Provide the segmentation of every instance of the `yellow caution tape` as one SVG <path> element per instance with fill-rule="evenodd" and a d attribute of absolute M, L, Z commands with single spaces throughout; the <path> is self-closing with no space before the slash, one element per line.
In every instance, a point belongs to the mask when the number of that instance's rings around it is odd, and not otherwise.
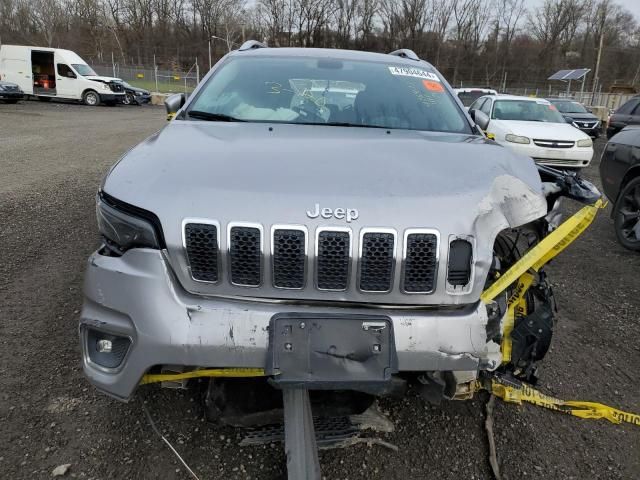
<path fill-rule="evenodd" d="M 174 113 L 168 113 L 167 116 L 167 121 L 171 121 L 176 116 L 176 112 L 172 112 Z"/>
<path fill-rule="evenodd" d="M 606 419 L 615 424 L 619 424 L 624 422 L 640 426 L 640 415 L 635 414 L 616 409 L 601 403 L 578 401 L 565 401 L 543 394 L 529 385 L 522 383 L 517 386 L 508 385 L 495 378 L 491 379 L 491 390 L 493 394 L 507 402 L 520 404 L 524 401 L 532 404 L 578 417 L 588 419 Z"/>
<path fill-rule="evenodd" d="M 264 369 L 256 368 L 224 368 L 220 369 L 207 369 L 195 370 L 183 373 L 161 374 L 147 374 L 143 376 L 140 385 L 167 381 L 174 381 L 202 377 L 220 377 L 233 378 L 260 377 L 265 376 Z"/>
<path fill-rule="evenodd" d="M 507 302 L 507 313 L 503 327 L 501 347 L 503 363 L 507 363 L 511 360 L 512 344 L 511 333 L 514 327 L 516 317 L 522 316 L 526 314 L 527 305 L 525 295 L 527 291 L 533 282 L 534 276 L 526 271 L 520 278 L 516 287 Z"/>
<path fill-rule="evenodd" d="M 605 206 L 605 202 L 601 198 L 592 205 L 585 206 L 574 215 L 568 219 L 531 249 L 494 283 L 481 294 L 481 299 L 485 304 L 489 303 L 516 281 L 526 272 L 531 269 L 537 271 L 574 241 L 592 222 L 596 215 L 597 211 Z"/>

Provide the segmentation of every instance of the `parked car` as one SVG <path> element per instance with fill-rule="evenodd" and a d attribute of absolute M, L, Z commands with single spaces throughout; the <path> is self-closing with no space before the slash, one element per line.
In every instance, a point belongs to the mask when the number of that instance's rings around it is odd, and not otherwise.
<path fill-rule="evenodd" d="M 576 176 L 543 167 L 487 139 L 463 110 L 441 73 L 408 49 L 385 54 L 329 49 L 270 48 L 251 40 L 221 59 L 208 73 L 190 97 L 177 93 L 165 102 L 172 122 L 124 155 L 107 174 L 97 194 L 97 217 L 103 245 L 88 260 L 79 329 L 84 373 L 97 388 L 120 400 L 130 399 L 144 375 L 165 371 L 186 372 L 193 377 L 218 374 L 234 376 L 236 366 L 254 379 L 203 378 L 208 418 L 239 425 L 278 420 L 284 408 L 286 457 L 296 465 L 314 457 L 306 449 L 316 442 L 310 408 L 325 415 L 363 412 L 377 396 L 402 395 L 410 382 L 429 400 L 473 397 L 477 379 L 488 379 L 497 369 L 531 381 L 551 341 L 554 308 L 545 274 L 533 270 L 535 301 L 522 294 L 513 334 L 503 335 L 510 289 L 487 304 L 479 295 L 520 258 L 519 240 L 533 246 L 548 233 L 558 198 L 570 188 L 574 199 L 582 185 Z M 514 355 L 503 358 L 502 341 Z M 600 195 L 589 186 L 589 203 Z M 172 384 L 186 388 L 186 380 Z"/>
<path fill-rule="evenodd" d="M 505 95 L 480 97 L 469 109 L 469 114 L 488 135 L 498 143 L 526 156 L 533 158 L 535 162 L 548 166 L 580 168 L 589 165 L 593 155 L 593 143 L 588 135 L 568 124 L 553 104 L 543 99 Z"/>
<path fill-rule="evenodd" d="M 53 98 L 62 99 L 78 100 L 93 106 L 103 103 L 109 105 L 114 105 L 121 102 L 124 97 L 124 88 L 112 78 L 98 76 L 80 56 L 69 50 L 41 47 L 2 45 L 0 49 L 0 72 L 2 79 L 18 84 L 26 95 L 37 97 L 39 100 L 48 101 Z"/>
<path fill-rule="evenodd" d="M 468 88 L 458 88 L 454 89 L 454 91 L 463 104 L 467 108 L 475 101 L 480 97 L 487 95 L 497 95 L 497 91 L 493 89 L 477 87 L 470 87 Z"/>
<path fill-rule="evenodd" d="M 16 103 L 20 100 L 24 98 L 24 93 L 17 84 L 0 80 L 0 101 L 7 103 Z"/>
<path fill-rule="evenodd" d="M 600 173 L 604 192 L 613 205 L 612 216 L 614 220 L 615 233 L 621 245 L 631 250 L 640 251 L 640 125 L 626 127 L 609 140 L 602 154 L 600 166 Z"/>
<path fill-rule="evenodd" d="M 579 102 L 566 98 L 547 98 L 558 110 L 568 123 L 579 129 L 594 139 L 599 137 L 601 130 L 601 121 L 583 105 Z"/>
<path fill-rule="evenodd" d="M 135 87 L 123 80 L 119 80 L 123 87 L 125 91 L 125 96 L 122 102 L 126 105 L 141 105 L 149 103 L 151 100 L 151 93 L 147 90 L 137 87 Z"/>
<path fill-rule="evenodd" d="M 626 126 L 631 125 L 640 125 L 640 96 L 635 96 L 621 106 L 610 115 L 607 130 L 607 138 L 611 138 Z"/>

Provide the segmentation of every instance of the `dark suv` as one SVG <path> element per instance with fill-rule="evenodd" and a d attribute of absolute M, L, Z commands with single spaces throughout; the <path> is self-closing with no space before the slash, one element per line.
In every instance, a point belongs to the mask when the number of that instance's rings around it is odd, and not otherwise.
<path fill-rule="evenodd" d="M 632 98 L 625 103 L 614 112 L 610 117 L 607 132 L 607 138 L 610 138 L 628 125 L 640 125 L 640 95 Z"/>

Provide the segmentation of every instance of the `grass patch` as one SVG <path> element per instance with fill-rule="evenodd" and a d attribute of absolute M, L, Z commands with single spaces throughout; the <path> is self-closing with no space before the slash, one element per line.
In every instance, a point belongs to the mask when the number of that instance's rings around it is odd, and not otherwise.
<path fill-rule="evenodd" d="M 184 83 L 177 82 L 168 83 L 158 82 L 158 87 L 157 91 L 160 93 L 189 93 L 193 91 L 194 87 L 187 84 L 186 91 Z M 156 90 L 156 85 L 154 80 L 135 79 L 137 80 L 127 80 L 127 82 L 133 86 L 155 92 Z"/>

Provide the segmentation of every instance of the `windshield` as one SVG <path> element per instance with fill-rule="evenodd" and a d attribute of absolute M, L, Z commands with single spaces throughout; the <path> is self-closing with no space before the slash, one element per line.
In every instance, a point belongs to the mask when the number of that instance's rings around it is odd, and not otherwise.
<path fill-rule="evenodd" d="M 93 76 L 97 75 L 95 71 L 92 68 L 85 64 L 72 64 L 72 66 L 76 71 L 79 74 L 83 76 Z"/>
<path fill-rule="evenodd" d="M 208 82 L 190 107 L 187 114 L 193 118 L 218 120 L 224 117 L 228 121 L 239 120 L 246 121 L 336 125 L 471 133 L 470 126 L 436 74 L 424 68 L 372 62 L 302 57 L 230 58 Z"/>
<path fill-rule="evenodd" d="M 481 97 L 485 95 L 492 95 L 492 93 L 485 92 L 481 90 L 473 90 L 475 91 L 461 92 L 458 93 L 458 97 L 461 101 L 465 107 L 469 107 L 474 101 Z"/>
<path fill-rule="evenodd" d="M 588 113 L 584 106 L 578 102 L 566 100 L 567 101 L 554 101 L 552 102 L 557 108 L 560 112 L 565 113 Z"/>
<path fill-rule="evenodd" d="M 548 102 L 540 100 L 533 101 L 525 100 L 496 100 L 494 108 L 492 118 L 500 120 L 532 121 L 554 123 L 566 123 L 563 117 L 557 110 L 555 106 Z"/>

